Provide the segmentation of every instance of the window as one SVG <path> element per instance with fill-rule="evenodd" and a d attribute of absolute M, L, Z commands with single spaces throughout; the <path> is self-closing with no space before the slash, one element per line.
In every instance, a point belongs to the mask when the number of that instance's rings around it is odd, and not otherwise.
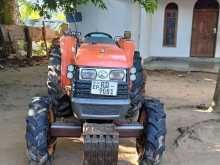
<path fill-rule="evenodd" d="M 178 14 L 178 8 L 177 4 L 173 3 L 169 3 L 166 7 L 165 12 L 165 16 L 164 29 L 164 33 L 163 46 L 170 47 L 176 47 L 177 39 L 177 30 Z"/>

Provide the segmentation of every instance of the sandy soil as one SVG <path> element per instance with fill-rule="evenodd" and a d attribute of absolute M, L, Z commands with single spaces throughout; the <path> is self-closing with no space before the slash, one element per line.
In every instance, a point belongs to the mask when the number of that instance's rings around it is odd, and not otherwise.
<path fill-rule="evenodd" d="M 167 125 L 168 129 L 167 142 L 167 148 L 162 165 L 215 165 L 219 164 L 220 158 L 220 127 L 219 114 L 211 113 L 196 108 L 199 104 L 210 105 L 216 81 L 216 75 L 200 73 L 186 73 L 164 72 L 148 72 L 148 81 L 146 87 L 148 95 L 160 98 L 166 104 L 167 110 Z M 43 66 L 39 66 L 16 69 L 6 69 L 0 71 L 0 147 L 0 165 L 25 165 L 26 161 L 24 136 L 25 132 L 25 118 L 27 110 L 27 106 L 32 97 L 46 95 L 46 89 L 45 85 L 47 68 L 44 64 Z M 80 139 L 61 139 L 59 142 L 55 156 L 55 165 L 66 164 L 79 165 L 82 158 L 82 145 Z M 119 165 L 137 165 L 137 156 L 135 150 L 135 143 L 133 139 L 121 140 L 120 151 L 120 160 Z M 179 133 L 176 128 L 181 128 Z"/>

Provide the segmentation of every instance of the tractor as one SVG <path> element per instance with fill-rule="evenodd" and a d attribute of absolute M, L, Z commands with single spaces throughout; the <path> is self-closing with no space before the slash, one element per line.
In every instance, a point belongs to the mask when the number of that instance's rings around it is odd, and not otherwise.
<path fill-rule="evenodd" d="M 28 165 L 49 165 L 53 163 L 55 149 L 58 138 L 82 138 L 84 147 L 83 156 L 83 165 L 117 165 L 118 161 L 119 138 L 132 138 L 136 139 L 136 148 L 139 156 L 138 165 L 159 165 L 165 150 L 166 120 L 166 115 L 164 109 L 164 104 L 158 100 L 145 96 L 145 76 L 142 64 L 142 59 L 139 52 L 135 50 L 135 45 L 131 38 L 131 33 L 127 32 L 121 37 L 113 37 L 109 34 L 102 32 L 92 32 L 80 38 L 80 33 L 76 32 L 66 32 L 63 36 L 53 42 L 50 52 L 48 68 L 48 78 L 47 82 L 48 92 L 48 96 L 38 97 L 34 97 L 29 106 L 28 114 L 26 120 L 26 137 L 28 161 Z"/>

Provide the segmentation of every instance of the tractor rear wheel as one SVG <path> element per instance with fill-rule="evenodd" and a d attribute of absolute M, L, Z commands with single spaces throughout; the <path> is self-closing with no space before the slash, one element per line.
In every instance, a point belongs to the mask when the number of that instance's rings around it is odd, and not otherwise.
<path fill-rule="evenodd" d="M 61 54 L 59 42 L 55 40 L 50 51 L 50 55 L 48 67 L 48 81 L 47 79 L 48 93 L 49 97 L 52 103 L 53 108 L 55 111 L 55 115 L 58 117 L 62 117 L 72 115 L 72 112 L 70 106 L 70 100 L 69 98 L 63 91 L 60 84 L 61 66 Z"/>
<path fill-rule="evenodd" d="M 136 144 L 137 147 L 137 151 L 139 155 L 139 165 L 159 165 L 162 158 L 162 156 L 165 150 L 165 145 L 166 125 L 166 116 L 164 108 L 164 106 L 159 100 L 153 99 L 145 99 L 143 104 L 139 118 L 139 122 L 143 123 L 144 127 L 144 129 L 143 136 L 137 139 Z"/>
<path fill-rule="evenodd" d="M 26 134 L 27 152 L 29 160 L 28 165 L 50 165 L 51 163 L 51 159 L 54 153 L 56 144 L 56 140 L 55 138 L 51 138 L 49 134 L 49 126 L 55 119 L 53 113 L 49 108 L 49 99 L 46 97 L 35 97 L 37 98 L 33 98 L 32 102 L 29 106 L 28 117 L 27 115 L 26 122 Z"/>

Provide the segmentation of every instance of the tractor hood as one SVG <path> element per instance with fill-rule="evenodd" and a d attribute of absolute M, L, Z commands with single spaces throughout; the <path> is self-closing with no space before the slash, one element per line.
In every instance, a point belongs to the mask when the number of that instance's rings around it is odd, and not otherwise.
<path fill-rule="evenodd" d="M 76 59 L 76 65 L 80 66 L 97 67 L 103 67 L 122 68 L 128 68 L 130 67 L 130 63 L 127 55 L 125 51 L 117 46 L 118 45 L 110 44 L 89 44 L 85 43 L 81 45 L 77 52 Z"/>

